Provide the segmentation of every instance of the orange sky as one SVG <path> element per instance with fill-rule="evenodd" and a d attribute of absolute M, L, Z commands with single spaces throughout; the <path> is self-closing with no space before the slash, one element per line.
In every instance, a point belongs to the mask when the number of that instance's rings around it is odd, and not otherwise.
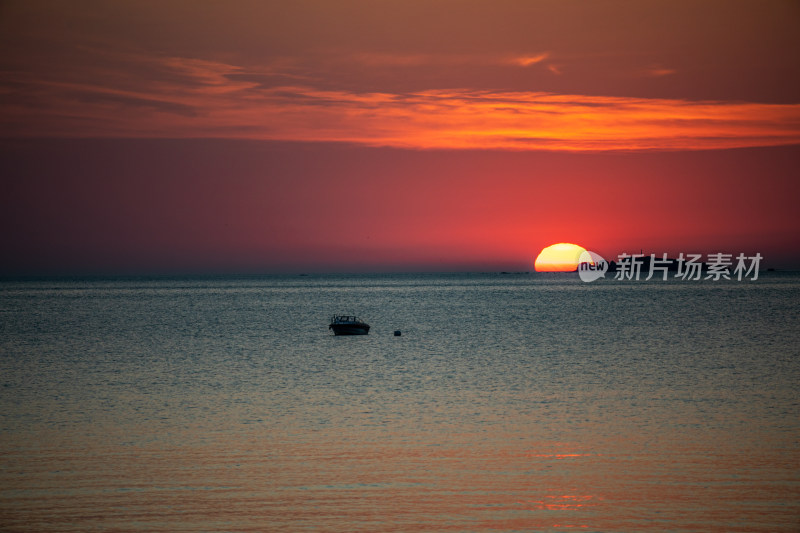
<path fill-rule="evenodd" d="M 0 167 L 7 193 L 1 201 L 2 246 L 11 253 L 2 273 L 106 271 L 260 271 L 528 269 L 544 245 L 571 241 L 611 257 L 623 251 L 760 253 L 779 266 L 800 262 L 797 169 L 800 162 L 800 45 L 795 29 L 800 9 L 794 2 L 571 2 L 567 1 L 227 2 L 203 0 L 158 2 L 4 2 L 0 8 Z"/>

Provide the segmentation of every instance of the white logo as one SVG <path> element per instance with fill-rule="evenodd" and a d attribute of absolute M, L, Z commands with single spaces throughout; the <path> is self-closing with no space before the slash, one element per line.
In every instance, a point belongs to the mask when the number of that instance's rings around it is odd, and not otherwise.
<path fill-rule="evenodd" d="M 589 251 L 585 251 L 580 254 L 578 265 L 578 272 L 582 281 L 587 282 L 591 282 L 605 276 L 605 274 L 609 266 L 607 262 L 597 253 Z"/>

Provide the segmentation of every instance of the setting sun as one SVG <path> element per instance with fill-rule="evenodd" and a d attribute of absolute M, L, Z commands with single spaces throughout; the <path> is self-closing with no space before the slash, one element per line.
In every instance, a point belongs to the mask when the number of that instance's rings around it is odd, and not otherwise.
<path fill-rule="evenodd" d="M 558 243 L 544 248 L 537 257 L 535 261 L 534 267 L 537 272 L 570 272 L 576 270 L 579 262 L 580 255 L 586 251 L 583 247 L 569 243 Z"/>

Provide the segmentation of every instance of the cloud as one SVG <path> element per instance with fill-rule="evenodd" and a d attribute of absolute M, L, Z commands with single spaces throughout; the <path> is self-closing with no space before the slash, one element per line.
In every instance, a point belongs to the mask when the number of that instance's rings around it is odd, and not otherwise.
<path fill-rule="evenodd" d="M 547 65 L 547 69 L 552 73 L 556 75 L 561 75 L 562 71 L 560 67 L 556 65 L 552 64 L 548 64 L 550 65 Z"/>
<path fill-rule="evenodd" d="M 478 149 L 575 151 L 638 150 L 692 150 L 800 144 L 800 105 L 601 96 L 461 89 L 408 92 L 358 92 L 316 87 L 310 78 L 298 78 L 273 66 L 248 69 L 222 62 L 178 57 L 138 58 L 125 77 L 94 73 L 81 82 L 54 81 L 28 74 L 3 85 L 4 98 L 0 108 L 0 124 L 7 137 L 40 137 L 223 138 L 346 143 L 419 149 Z M 547 57 L 543 54 L 525 58 L 532 64 Z"/>
<path fill-rule="evenodd" d="M 510 60 L 511 63 L 524 67 L 527 67 L 539 63 L 543 61 L 549 57 L 549 53 L 544 52 L 546 53 L 542 53 L 530 56 L 523 56 L 515 57 Z"/>
<path fill-rule="evenodd" d="M 421 53 L 413 54 L 391 53 L 353 53 L 341 52 L 334 58 L 329 58 L 330 62 L 349 63 L 358 63 L 370 67 L 409 67 L 432 66 L 457 66 L 461 65 L 488 66 L 515 66 L 528 67 L 542 62 L 550 57 L 549 53 L 545 52 L 532 55 L 516 56 L 509 57 L 505 55 L 482 53 L 461 54 L 447 53 Z"/>

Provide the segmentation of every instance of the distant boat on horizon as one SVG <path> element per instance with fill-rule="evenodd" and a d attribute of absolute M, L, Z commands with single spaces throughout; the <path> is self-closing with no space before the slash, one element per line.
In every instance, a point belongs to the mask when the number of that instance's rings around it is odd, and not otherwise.
<path fill-rule="evenodd" d="M 371 326 L 356 316 L 352 315 L 334 315 L 331 319 L 329 329 L 332 329 L 335 335 L 367 335 Z"/>

